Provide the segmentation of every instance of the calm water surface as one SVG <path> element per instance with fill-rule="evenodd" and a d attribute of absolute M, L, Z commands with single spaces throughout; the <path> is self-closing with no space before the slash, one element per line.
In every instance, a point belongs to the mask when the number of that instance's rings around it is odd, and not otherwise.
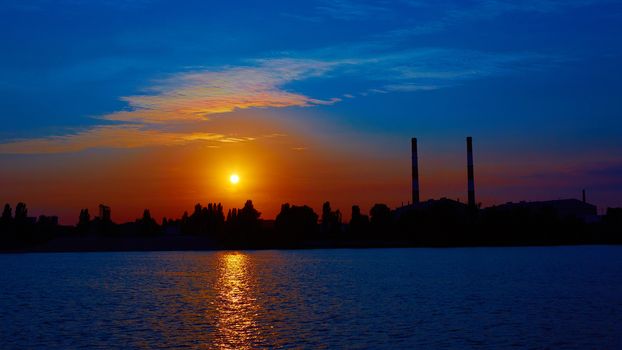
<path fill-rule="evenodd" d="M 622 348 L 622 247 L 554 247 L 540 248 L 402 249 L 211 252 L 89 253 L 0 255 L 0 349 L 44 348 L 274 348 L 474 348 Z"/>

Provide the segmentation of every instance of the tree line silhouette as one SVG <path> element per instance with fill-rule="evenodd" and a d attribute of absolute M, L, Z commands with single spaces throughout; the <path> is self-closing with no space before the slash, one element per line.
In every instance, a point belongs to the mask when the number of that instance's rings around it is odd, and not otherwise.
<path fill-rule="evenodd" d="M 111 220 L 110 208 L 100 205 L 100 215 L 92 217 L 88 209 L 81 209 L 76 226 L 59 226 L 57 217 L 49 216 L 30 217 L 25 203 L 16 204 L 14 215 L 11 205 L 5 204 L 0 221 L 0 250 L 17 250 L 44 245 L 56 238 L 75 239 L 87 238 L 98 239 L 132 238 L 141 242 L 166 237 L 174 241 L 176 237 L 196 237 L 201 244 L 198 248 L 291 248 L 341 246 L 464 246 L 586 244 L 622 244 L 622 208 L 609 208 L 601 220 L 589 223 L 575 216 L 561 214 L 552 207 L 491 207 L 482 209 L 446 199 L 426 201 L 423 205 L 401 207 L 393 210 L 384 204 L 375 204 L 366 216 L 356 204 L 351 207 L 351 219 L 345 223 L 340 210 L 333 210 L 329 202 L 323 204 L 320 216 L 310 206 L 283 204 L 275 220 L 263 220 L 250 199 L 242 207 L 229 209 L 226 214 L 221 203 L 196 204 L 192 213 L 185 212 L 177 219 L 163 218 L 159 224 L 146 208 L 141 217 L 132 222 L 117 224 Z"/>

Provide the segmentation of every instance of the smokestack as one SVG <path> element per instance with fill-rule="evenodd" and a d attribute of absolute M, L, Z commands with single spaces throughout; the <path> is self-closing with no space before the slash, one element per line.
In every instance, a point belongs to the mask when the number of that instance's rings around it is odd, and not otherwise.
<path fill-rule="evenodd" d="M 468 205 L 473 207 L 477 204 L 475 202 L 474 183 L 474 175 L 473 156 L 472 137 L 468 136 L 466 140 L 467 142 L 467 160 L 468 182 Z"/>
<path fill-rule="evenodd" d="M 585 203 L 586 203 L 586 192 L 584 188 L 582 191 L 582 202 Z"/>
<path fill-rule="evenodd" d="M 417 138 L 411 138 L 411 145 L 412 167 L 412 203 L 415 204 L 419 203 L 419 190 L 418 167 L 418 163 L 417 142 Z"/>

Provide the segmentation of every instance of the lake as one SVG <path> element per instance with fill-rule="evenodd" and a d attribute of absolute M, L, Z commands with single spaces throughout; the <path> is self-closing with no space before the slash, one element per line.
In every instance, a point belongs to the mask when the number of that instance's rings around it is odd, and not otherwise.
<path fill-rule="evenodd" d="M 579 246 L 573 247 L 413 249 L 355 249 L 267 251 L 0 254 L 0 349 L 51 348 L 228 348 L 235 349 L 258 348 L 351 348 L 355 349 L 442 348 L 622 348 L 622 246 Z"/>

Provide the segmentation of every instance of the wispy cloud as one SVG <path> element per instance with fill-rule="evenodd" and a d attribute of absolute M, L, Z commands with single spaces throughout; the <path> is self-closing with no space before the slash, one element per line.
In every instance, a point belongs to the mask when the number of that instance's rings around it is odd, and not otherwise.
<path fill-rule="evenodd" d="M 510 52 L 500 53 L 458 49 L 436 48 L 421 48 L 401 51 L 390 51 L 380 54 L 363 50 L 356 53 L 358 59 L 347 60 L 347 67 L 337 66 L 333 70 L 342 69 L 341 74 L 362 77 L 376 85 L 365 92 L 372 93 L 394 91 L 408 91 L 433 90 L 457 85 L 469 80 L 480 79 L 493 76 L 501 76 L 529 70 L 537 70 L 557 64 L 564 60 L 557 56 L 528 52 Z"/>
<path fill-rule="evenodd" d="M 282 13 L 284 17 L 295 19 L 306 22 L 320 22 L 325 19 L 346 21 L 391 20 L 398 17 L 404 11 L 410 11 L 414 9 L 418 12 L 422 12 L 434 14 L 431 18 L 417 18 L 412 25 L 399 27 L 391 31 L 385 32 L 377 35 L 383 37 L 403 37 L 428 34 L 443 30 L 454 25 L 474 21 L 492 19 L 509 13 L 529 13 L 550 14 L 568 9 L 577 8 L 611 2 L 617 0 L 525 0 L 521 1 L 501 0 L 483 0 L 465 1 L 455 0 L 433 1 L 405 0 L 394 1 L 370 0 L 320 0 L 314 10 L 303 14 L 297 13 Z"/>
<path fill-rule="evenodd" d="M 6 143 L 0 144 L 0 153 L 18 154 L 41 153 L 59 153 L 74 152 L 90 148 L 132 148 L 167 145 L 177 145 L 200 141 L 223 142 L 241 142 L 247 139 L 241 139 L 231 140 L 231 138 L 220 134 L 196 132 L 170 132 L 146 128 L 139 125 L 109 125 L 107 126 L 100 126 L 64 135 L 18 140 Z"/>
<path fill-rule="evenodd" d="M 149 94 L 121 97 L 129 104 L 127 109 L 97 117 L 107 123 L 114 121 L 115 125 L 102 125 L 63 135 L 15 140 L 0 144 L 0 153 L 51 153 L 72 152 L 90 148 L 129 148 L 184 144 L 192 142 L 233 143 L 253 141 L 263 136 L 240 136 L 231 134 L 192 131 L 198 129 L 209 129 L 208 116 L 250 108 L 260 108 L 305 107 L 317 105 L 328 105 L 338 102 L 341 98 L 318 99 L 285 90 L 283 85 L 297 81 L 322 76 L 338 65 L 343 65 L 347 61 L 280 58 L 249 60 L 248 65 L 197 70 L 175 74 L 157 81 L 146 89 Z"/>
<path fill-rule="evenodd" d="M 468 80 L 532 69 L 541 62 L 552 62 L 552 57 L 526 53 L 493 53 L 437 48 L 423 48 L 404 51 L 386 50 L 380 53 L 364 45 L 355 45 L 355 48 L 328 48 L 312 53 L 300 54 L 295 57 L 276 57 L 250 60 L 244 65 L 197 69 L 172 75 L 156 81 L 145 90 L 145 94 L 121 97 L 129 105 L 126 109 L 98 117 L 107 124 L 63 135 L 11 141 L 0 144 L 0 153 L 49 153 L 72 152 L 90 148 L 128 148 L 186 144 L 192 142 L 207 142 L 217 144 L 255 141 L 258 136 L 233 134 L 215 131 L 210 126 L 210 116 L 252 108 L 308 107 L 334 104 L 345 98 L 353 98 L 355 94 L 362 96 L 381 93 L 432 90 L 455 85 Z M 300 92 L 291 91 L 288 87 L 291 83 L 313 79 L 323 79 L 329 85 L 331 79 L 363 79 L 367 84 L 358 91 L 342 91 L 336 97 L 316 98 Z"/>
<path fill-rule="evenodd" d="M 130 111 L 122 111 L 102 117 L 108 120 L 149 123 L 159 123 L 177 120 L 205 120 L 209 115 L 230 112 L 240 109 L 272 107 L 278 108 L 294 106 L 303 107 L 336 103 L 338 98 L 326 100 L 316 99 L 283 89 L 283 85 L 296 81 L 321 76 L 342 62 L 338 62 L 284 58 L 286 59 L 256 60 L 254 66 L 225 67 L 224 69 L 195 71 L 176 74 L 158 82 L 147 90 L 153 94 L 122 97 L 130 106 Z"/>

